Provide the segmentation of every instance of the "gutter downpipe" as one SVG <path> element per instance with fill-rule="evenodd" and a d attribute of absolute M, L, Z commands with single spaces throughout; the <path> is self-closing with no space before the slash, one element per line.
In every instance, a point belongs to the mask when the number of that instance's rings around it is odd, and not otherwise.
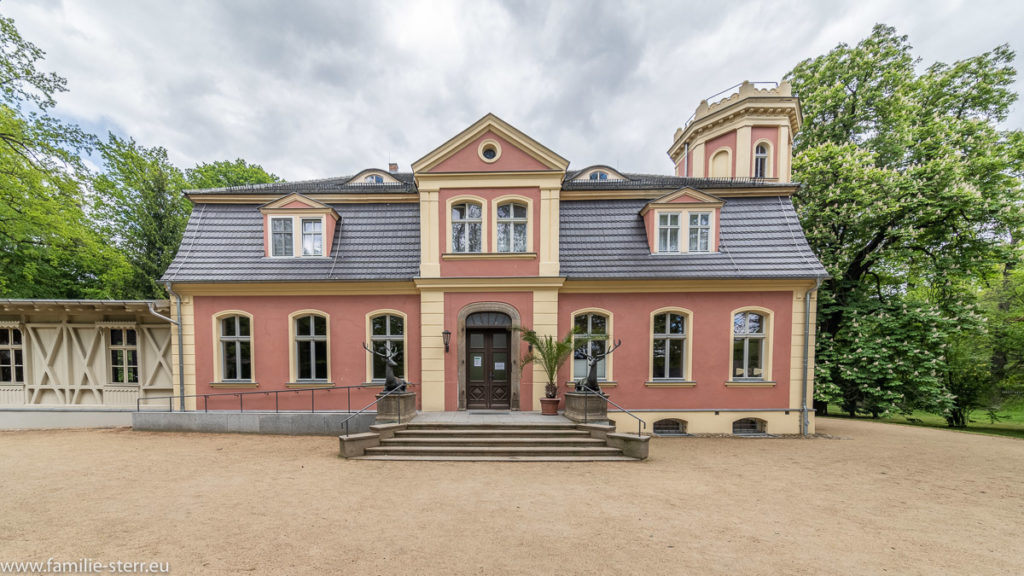
<path fill-rule="evenodd" d="M 176 309 L 177 321 L 155 312 L 151 303 L 149 304 L 150 310 L 153 314 L 177 326 L 178 358 L 180 402 L 180 411 L 185 413 L 185 394 L 184 371 L 183 346 L 182 312 L 181 307 L 181 296 L 175 293 L 171 288 L 171 284 L 168 280 L 164 285 L 169 295 L 174 297 L 176 301 Z"/>
<path fill-rule="evenodd" d="M 812 295 L 816 293 L 822 283 L 822 278 L 817 278 L 815 288 L 805 292 L 805 318 L 803 340 L 803 360 L 802 381 L 801 414 L 801 435 L 807 436 L 809 428 L 809 416 L 807 402 L 807 397 L 809 382 L 808 371 L 809 367 L 810 341 L 809 337 L 810 323 L 810 308 Z"/>

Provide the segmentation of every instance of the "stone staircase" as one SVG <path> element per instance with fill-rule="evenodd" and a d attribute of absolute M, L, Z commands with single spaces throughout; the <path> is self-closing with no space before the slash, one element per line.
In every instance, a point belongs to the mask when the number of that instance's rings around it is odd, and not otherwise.
<path fill-rule="evenodd" d="M 371 426 L 371 432 L 341 438 L 341 456 L 363 460 L 477 461 L 560 462 L 602 461 L 637 461 L 646 456 L 646 442 L 642 456 L 633 449 L 625 448 L 635 456 L 627 456 L 615 437 L 626 435 L 614 434 L 614 425 L 580 425 L 568 421 L 546 422 L 506 422 L 502 423 L 474 422 L 413 422 L 406 424 L 385 424 Z"/>

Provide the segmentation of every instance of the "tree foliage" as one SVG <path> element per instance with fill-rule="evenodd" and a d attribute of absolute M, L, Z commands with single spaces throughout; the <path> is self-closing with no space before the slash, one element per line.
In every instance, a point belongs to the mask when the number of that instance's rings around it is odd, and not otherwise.
<path fill-rule="evenodd" d="M 946 395 L 946 343 L 970 321 L 971 307 L 960 305 L 962 286 L 992 275 L 999 267 L 1018 259 L 1024 200 L 1020 178 L 1020 134 L 998 129 L 1017 96 L 1012 90 L 1014 53 L 1007 45 L 951 65 L 936 63 L 920 72 L 907 39 L 890 27 L 877 25 L 870 36 L 855 46 L 841 44 L 823 56 L 801 62 L 787 75 L 800 99 L 805 121 L 795 143 L 794 178 L 803 185 L 795 200 L 809 241 L 833 278 L 825 282 L 819 302 L 818 400 L 842 403 L 847 411 L 864 405 L 875 414 L 919 407 L 936 409 Z M 911 296 L 921 290 L 929 295 L 926 306 Z M 909 374 L 896 368 L 912 359 L 915 365 Z M 908 391 L 909 375 L 918 380 Z M 868 349 L 873 356 L 859 356 Z"/>
<path fill-rule="evenodd" d="M 274 174 L 266 172 L 259 164 L 250 164 L 239 158 L 234 161 L 218 161 L 210 163 L 202 163 L 191 169 L 186 170 L 186 179 L 190 188 L 195 189 L 201 189 L 227 187 L 251 184 L 262 184 L 280 182 L 280 178 Z"/>
<path fill-rule="evenodd" d="M 55 95 L 66 90 L 64 79 L 54 73 L 41 71 L 37 67 L 45 53 L 21 37 L 11 19 L 0 16 L 0 295 L 7 297 L 78 297 L 99 298 L 115 296 L 126 274 L 125 260 L 93 230 L 83 209 L 85 199 L 82 191 L 88 175 L 80 156 L 89 150 L 95 140 L 75 126 L 63 122 L 48 113 L 55 103 Z"/>

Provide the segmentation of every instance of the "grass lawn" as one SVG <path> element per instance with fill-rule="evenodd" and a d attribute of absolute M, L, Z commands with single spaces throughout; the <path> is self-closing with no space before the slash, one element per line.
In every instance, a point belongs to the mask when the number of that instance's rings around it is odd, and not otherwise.
<path fill-rule="evenodd" d="M 921 411 L 915 411 L 909 415 L 895 415 L 879 418 L 879 421 L 917 426 L 943 428 L 972 433 L 1015 437 L 1024 439 L 1024 405 L 1019 405 L 998 411 L 999 421 L 992 423 L 985 411 L 981 410 L 976 411 L 971 414 L 967 429 L 960 429 L 948 428 L 946 421 L 942 416 Z M 828 417 L 849 418 L 838 405 L 829 404 Z M 857 419 L 872 420 L 871 416 L 867 414 L 858 414 Z"/>

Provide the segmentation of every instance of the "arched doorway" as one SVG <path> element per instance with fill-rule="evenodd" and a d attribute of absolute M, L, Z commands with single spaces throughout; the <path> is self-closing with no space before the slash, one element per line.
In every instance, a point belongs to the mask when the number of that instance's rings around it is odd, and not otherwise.
<path fill-rule="evenodd" d="M 459 359 L 458 374 L 459 409 L 518 410 L 519 406 L 520 375 L 519 366 L 519 339 L 514 337 L 513 326 L 519 325 L 519 314 L 515 308 L 507 304 L 490 302 L 470 304 L 460 311 L 458 319 L 458 347 Z"/>

